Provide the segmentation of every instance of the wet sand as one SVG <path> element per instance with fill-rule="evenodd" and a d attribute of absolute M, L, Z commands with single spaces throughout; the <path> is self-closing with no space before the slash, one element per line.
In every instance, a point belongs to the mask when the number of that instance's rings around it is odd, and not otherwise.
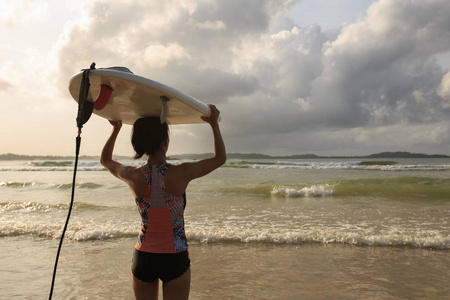
<path fill-rule="evenodd" d="M 291 245 L 257 244 L 202 244 L 190 243 L 192 270 L 191 299 L 413 299 L 443 299 L 450 295 L 448 271 L 450 267 L 450 252 L 400 247 L 366 247 L 336 244 L 311 244 Z M 60 259 L 53 299 L 134 299 L 130 281 L 130 268 L 131 254 L 135 239 L 128 238 L 119 240 L 64 243 Z M 0 299 L 47 299 L 49 293 L 54 260 L 58 243 L 54 240 L 34 238 L 31 242 L 28 237 L 9 237 L 0 239 L 0 249 L 2 254 L 0 276 Z"/>

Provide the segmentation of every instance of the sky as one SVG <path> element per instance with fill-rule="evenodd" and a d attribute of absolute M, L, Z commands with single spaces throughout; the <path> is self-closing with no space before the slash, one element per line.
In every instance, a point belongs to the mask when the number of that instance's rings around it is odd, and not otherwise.
<path fill-rule="evenodd" d="M 450 1 L 446 0 L 175 0 L 132 0 L 114 1 L 92 0 L 0 0 L 1 7 L 0 16 L 0 154 L 9 153 L 28 155 L 73 155 L 75 150 L 77 104 L 68 93 L 68 83 L 71 76 L 95 62 L 97 67 L 125 66 L 137 74 L 179 89 L 207 103 L 214 103 L 222 113 L 221 130 L 229 152 L 287 155 L 314 153 L 320 155 L 363 155 L 387 151 L 404 151 L 432 154 L 450 154 Z M 207 124 L 171 126 L 169 155 L 213 152 L 212 132 Z M 81 155 L 99 155 L 112 128 L 106 120 L 94 115 L 83 127 Z M 130 140 L 131 127 L 125 124 L 116 144 L 115 154 L 133 156 Z"/>

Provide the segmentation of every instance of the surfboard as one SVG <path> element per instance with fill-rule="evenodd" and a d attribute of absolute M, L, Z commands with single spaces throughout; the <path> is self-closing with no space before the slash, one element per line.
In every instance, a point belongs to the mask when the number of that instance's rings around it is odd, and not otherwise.
<path fill-rule="evenodd" d="M 93 113 L 99 116 L 110 120 L 117 121 L 121 120 L 125 124 L 133 124 L 138 118 L 150 116 L 159 116 L 168 121 L 169 124 L 192 124 L 205 122 L 200 117 L 210 115 L 210 108 L 203 102 L 187 94 L 169 86 L 134 74 L 126 68 L 116 67 L 117 68 L 99 69 L 92 69 L 89 74 L 90 86 L 87 101 L 94 102 L 94 109 Z M 70 79 L 69 84 L 69 91 L 72 97 L 78 102 L 83 72 L 75 73 Z"/>

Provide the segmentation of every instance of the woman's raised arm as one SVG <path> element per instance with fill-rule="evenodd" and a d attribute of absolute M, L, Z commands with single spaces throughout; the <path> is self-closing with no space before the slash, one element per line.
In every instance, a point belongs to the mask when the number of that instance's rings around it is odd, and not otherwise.
<path fill-rule="evenodd" d="M 192 163 L 185 163 L 178 166 L 175 166 L 167 171 L 166 184 L 171 191 L 176 194 L 182 194 L 191 180 L 204 176 L 218 168 L 225 163 L 227 158 L 225 145 L 221 133 L 218 122 L 220 111 L 213 105 L 209 104 L 211 111 L 211 115 L 208 117 L 201 117 L 205 121 L 211 125 L 214 141 L 214 155 L 213 157 Z"/>

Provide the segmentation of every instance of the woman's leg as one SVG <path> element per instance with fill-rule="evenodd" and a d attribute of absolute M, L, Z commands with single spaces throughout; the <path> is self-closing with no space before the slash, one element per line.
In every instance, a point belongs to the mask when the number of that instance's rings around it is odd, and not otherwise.
<path fill-rule="evenodd" d="M 172 281 L 163 283 L 163 296 L 164 300 L 181 300 L 188 299 L 190 290 L 191 272 L 190 267 L 182 276 Z"/>
<path fill-rule="evenodd" d="M 132 284 L 134 292 L 135 298 L 137 300 L 157 300 L 158 298 L 159 280 L 157 279 L 152 282 L 147 283 L 143 282 L 138 279 L 132 274 L 131 273 L 132 280 Z"/>

